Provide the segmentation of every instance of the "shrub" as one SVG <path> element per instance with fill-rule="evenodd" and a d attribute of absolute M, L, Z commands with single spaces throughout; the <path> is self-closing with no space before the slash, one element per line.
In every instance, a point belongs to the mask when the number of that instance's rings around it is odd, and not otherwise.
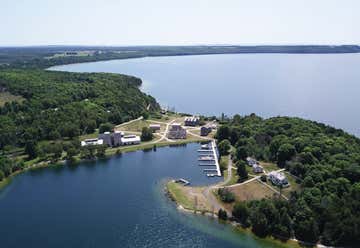
<path fill-rule="evenodd" d="M 223 202 L 230 203 L 235 201 L 235 195 L 230 191 L 226 188 L 220 188 L 218 189 L 218 193 L 220 197 L 220 198 Z"/>

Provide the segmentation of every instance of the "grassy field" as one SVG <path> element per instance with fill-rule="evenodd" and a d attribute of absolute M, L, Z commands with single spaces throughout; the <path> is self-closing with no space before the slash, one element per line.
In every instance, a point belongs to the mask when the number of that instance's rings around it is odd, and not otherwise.
<path fill-rule="evenodd" d="M 195 208 L 194 201 L 192 201 L 187 197 L 183 188 L 185 187 L 178 184 L 173 181 L 171 181 L 167 183 L 167 189 L 170 194 L 175 201 L 186 209 L 195 210 Z"/>
<path fill-rule="evenodd" d="M 263 162 L 261 161 L 259 162 L 262 167 L 263 165 L 264 170 L 269 171 L 278 170 L 280 169 L 276 164 L 268 162 Z"/>
<path fill-rule="evenodd" d="M 256 200 L 264 198 L 270 198 L 273 196 L 274 192 L 270 189 L 256 180 L 251 182 L 241 185 L 229 188 L 228 189 L 232 192 L 233 192 L 237 201 L 247 201 Z"/>
<path fill-rule="evenodd" d="M 25 100 L 23 97 L 19 96 L 12 95 L 11 93 L 7 92 L 0 92 L 0 107 L 4 106 L 6 102 L 11 102 L 13 101 L 21 103 L 21 102 Z"/>

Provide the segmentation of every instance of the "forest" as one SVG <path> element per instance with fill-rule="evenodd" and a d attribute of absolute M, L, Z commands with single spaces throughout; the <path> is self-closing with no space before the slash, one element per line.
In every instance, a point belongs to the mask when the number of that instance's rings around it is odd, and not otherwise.
<path fill-rule="evenodd" d="M 191 55 L 214 54 L 228 54 L 251 53 L 291 53 L 296 54 L 347 53 L 360 53 L 360 46 L 354 45 L 341 45 L 337 46 L 319 45 L 288 45 L 278 46 L 274 45 L 252 46 L 244 46 L 222 45 L 218 46 L 214 45 L 204 45 L 200 46 L 123 46 L 119 47 L 113 46 L 106 47 L 102 46 L 50 46 L 16 47 L 0 47 L 0 68 L 41 68 L 45 69 L 57 65 L 116 59 L 136 58 L 150 56 L 172 56 Z M 62 56 L 54 57 L 53 55 L 67 52 L 73 53 L 82 52 L 92 52 L 87 56 Z"/>
<path fill-rule="evenodd" d="M 294 237 L 299 240 L 311 243 L 321 242 L 323 244 L 333 246 L 346 246 L 355 247 L 360 241 L 360 218 L 358 214 L 360 209 L 360 139 L 341 130 L 319 123 L 298 118 L 278 117 L 264 119 L 254 115 L 242 117 L 237 114 L 224 125 L 220 127 L 216 135 L 219 141 L 228 140 L 236 149 L 233 155 L 234 160 L 241 161 L 250 156 L 263 161 L 270 161 L 285 169 L 297 178 L 301 186 L 300 192 L 292 191 L 289 201 L 278 199 L 280 198 L 256 200 L 248 202 L 237 202 L 233 209 L 233 215 L 244 227 L 251 227 L 254 233 L 260 236 L 272 235 L 284 239 Z"/>
<path fill-rule="evenodd" d="M 28 157 L 23 159 L 32 159 L 44 154 L 50 153 L 59 158 L 64 150 L 71 154 L 78 153 L 79 143 L 77 136 L 94 133 L 99 126 L 108 123 L 115 125 L 138 117 L 146 112 L 159 110 L 159 106 L 154 98 L 140 91 L 141 80 L 137 78 L 123 75 L 99 73 L 80 73 L 58 72 L 39 70 L 8 69 L 0 71 L 0 91 L 5 91 L 17 96 L 21 96 L 25 99 L 20 102 L 14 101 L 5 103 L 0 109 L 0 180 L 23 166 L 24 160 L 12 159 L 12 157 L 18 158 L 16 151 L 21 155 L 23 150 Z M 52 144 L 42 141 L 54 141 Z"/>

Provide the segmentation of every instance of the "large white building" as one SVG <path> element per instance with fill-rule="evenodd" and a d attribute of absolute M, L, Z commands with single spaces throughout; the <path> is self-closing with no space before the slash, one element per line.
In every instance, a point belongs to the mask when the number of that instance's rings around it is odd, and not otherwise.
<path fill-rule="evenodd" d="M 284 173 L 283 172 L 279 172 L 273 171 L 268 174 L 268 177 L 272 183 L 279 186 L 282 185 L 284 187 L 290 186 L 289 185 L 289 184 Z"/>

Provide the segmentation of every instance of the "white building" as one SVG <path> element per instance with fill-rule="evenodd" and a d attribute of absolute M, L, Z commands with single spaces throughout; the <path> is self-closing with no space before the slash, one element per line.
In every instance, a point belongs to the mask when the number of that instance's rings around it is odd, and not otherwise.
<path fill-rule="evenodd" d="M 255 164 L 252 166 L 254 174 L 255 173 L 262 173 L 263 171 L 263 167 L 260 165 L 256 163 L 257 164 Z"/>
<path fill-rule="evenodd" d="M 257 160 L 250 157 L 247 157 L 246 160 L 248 164 L 248 165 L 252 167 L 254 164 L 258 164 L 258 161 Z"/>
<path fill-rule="evenodd" d="M 185 122 L 185 126 L 195 126 L 199 125 L 200 119 L 199 117 L 193 116 L 191 117 L 186 117 L 184 121 Z"/>
<path fill-rule="evenodd" d="M 289 186 L 289 184 L 284 173 L 280 172 L 273 171 L 268 174 L 268 177 L 272 183 L 279 186 L 281 185 L 285 187 Z"/>
<path fill-rule="evenodd" d="M 94 138 L 92 139 L 86 139 L 83 141 L 81 141 L 81 146 L 97 145 L 101 145 L 103 144 L 103 140 L 101 139 Z"/>
<path fill-rule="evenodd" d="M 126 135 L 121 138 L 121 143 L 124 145 L 129 145 L 140 144 L 141 140 L 139 136 L 133 135 Z"/>

